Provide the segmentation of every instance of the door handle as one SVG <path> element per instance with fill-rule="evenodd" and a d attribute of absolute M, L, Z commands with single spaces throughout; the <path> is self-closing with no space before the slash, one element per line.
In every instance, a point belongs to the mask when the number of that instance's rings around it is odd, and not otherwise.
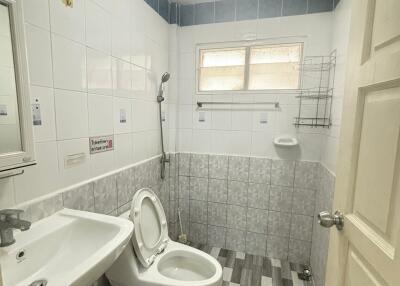
<path fill-rule="evenodd" d="M 327 211 L 323 211 L 318 214 L 318 222 L 322 227 L 329 228 L 335 225 L 336 227 L 339 231 L 343 229 L 344 225 L 344 216 L 340 211 L 336 211 L 333 215 L 329 212 Z"/>

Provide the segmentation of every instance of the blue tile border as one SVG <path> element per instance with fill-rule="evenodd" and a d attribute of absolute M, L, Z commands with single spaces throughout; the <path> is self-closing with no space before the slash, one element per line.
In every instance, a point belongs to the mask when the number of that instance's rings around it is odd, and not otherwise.
<path fill-rule="evenodd" d="M 334 10 L 341 0 L 218 0 L 203 2 L 199 2 L 195 4 L 181 4 L 167 0 L 143 0 L 155 11 L 170 24 L 176 24 L 180 26 L 188 26 L 215 23 L 232 22 L 237 21 L 258 19 L 316 13 L 329 12 Z"/>

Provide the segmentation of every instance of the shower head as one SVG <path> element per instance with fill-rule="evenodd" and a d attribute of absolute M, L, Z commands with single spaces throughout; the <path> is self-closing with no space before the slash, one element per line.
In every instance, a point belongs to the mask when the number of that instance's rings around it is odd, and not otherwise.
<path fill-rule="evenodd" d="M 170 78 L 170 73 L 166 72 L 162 75 L 161 82 L 162 80 L 162 84 L 163 83 L 167 82 Z"/>

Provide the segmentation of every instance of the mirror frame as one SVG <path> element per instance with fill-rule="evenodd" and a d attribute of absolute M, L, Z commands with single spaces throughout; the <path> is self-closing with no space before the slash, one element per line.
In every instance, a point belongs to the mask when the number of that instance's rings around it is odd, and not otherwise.
<path fill-rule="evenodd" d="M 22 0 L 0 0 L 0 3 L 8 7 L 9 9 L 10 25 L 15 74 L 15 80 L 18 108 L 18 112 L 20 123 L 21 141 L 22 151 L 13 152 L 0 154 L 0 172 L 8 170 L 36 164 L 35 158 L 34 145 L 33 128 L 31 110 L 31 104 L 29 88 L 29 82 L 26 46 Z"/>

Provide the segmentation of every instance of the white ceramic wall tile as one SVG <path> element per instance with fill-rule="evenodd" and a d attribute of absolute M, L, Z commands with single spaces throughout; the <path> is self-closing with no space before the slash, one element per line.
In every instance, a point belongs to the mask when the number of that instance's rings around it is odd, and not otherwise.
<path fill-rule="evenodd" d="M 114 165 L 116 168 L 120 168 L 128 165 L 132 163 L 133 161 L 132 135 L 131 133 L 126 133 L 128 134 L 116 134 L 114 137 Z"/>
<path fill-rule="evenodd" d="M 52 87 L 53 85 L 52 56 L 51 45 L 50 33 L 47 31 L 36 27 L 26 23 L 26 34 L 27 50 L 29 70 L 30 83 L 36 85 Z"/>
<path fill-rule="evenodd" d="M 9 208 L 15 205 L 16 204 L 15 200 L 14 187 L 14 180 L 13 178 L 10 178 L 6 179 L 1 179 L 0 182 L 0 188 L 2 191 L 0 194 L 0 208 Z"/>
<path fill-rule="evenodd" d="M 52 32 L 56 33 L 66 38 L 85 44 L 85 1 L 74 1 L 74 5 L 73 8 L 68 7 L 61 1 L 49 1 L 50 5 L 50 16 L 51 28 Z"/>
<path fill-rule="evenodd" d="M 117 134 L 126 133 L 130 133 L 132 130 L 132 111 L 131 104 L 132 100 L 123 98 L 119 98 L 115 97 L 113 101 L 114 101 L 113 105 L 114 111 L 114 133 Z"/>
<path fill-rule="evenodd" d="M 81 138 L 83 139 L 66 140 L 57 142 L 58 154 L 58 166 L 61 178 L 60 183 L 64 186 L 71 185 L 89 178 L 89 167 L 90 157 L 88 145 L 89 143 L 88 138 Z"/>
<path fill-rule="evenodd" d="M 132 97 L 132 86 L 131 69 L 131 65 L 127 62 L 120 60 L 121 59 L 112 58 L 112 72 L 113 78 L 112 76 L 113 92 L 114 96 L 127 97 Z"/>
<path fill-rule="evenodd" d="M 146 70 L 142 67 L 135 65 L 131 65 L 131 72 L 132 90 L 132 94 L 134 98 L 146 98 Z"/>
<path fill-rule="evenodd" d="M 179 128 L 185 129 L 192 128 L 192 123 L 193 115 L 192 113 L 193 109 L 192 105 L 179 105 L 179 116 L 178 120 Z"/>
<path fill-rule="evenodd" d="M 104 8 L 100 6 L 92 0 L 86 0 L 86 44 L 90 47 L 100 50 L 108 54 L 112 53 L 111 52 L 111 15 Z"/>
<path fill-rule="evenodd" d="M 87 70 L 88 92 L 91 93 L 109 95 L 113 95 L 112 86 L 112 78 L 111 57 L 108 55 L 93 49 L 87 47 Z"/>
<path fill-rule="evenodd" d="M 150 155 L 150 147 L 148 143 L 149 137 L 148 132 L 144 131 L 140 132 L 137 132 L 133 133 L 133 163 L 138 162 L 143 160 L 149 157 Z"/>
<path fill-rule="evenodd" d="M 109 135 L 113 134 L 113 98 L 108 96 L 95 95 L 89 94 L 88 99 L 89 124 L 89 136 L 98 136 Z"/>
<path fill-rule="evenodd" d="M 55 115 L 55 109 L 54 96 L 53 89 L 44 87 L 34 86 L 30 86 L 30 93 L 32 108 L 39 108 L 36 112 L 40 114 L 41 123 L 37 125 L 34 124 L 34 138 L 35 142 L 50 141 L 56 141 Z"/>
<path fill-rule="evenodd" d="M 131 34 L 129 28 L 129 21 L 125 22 L 114 16 L 112 23 L 112 55 L 118 58 L 129 62 L 131 59 L 131 50 L 130 45 L 131 43 L 130 38 Z M 118 0 L 113 2 L 119 2 Z"/>
<path fill-rule="evenodd" d="M 201 153 L 205 153 L 207 154 L 211 152 L 211 143 L 210 139 L 212 131 L 210 130 L 198 130 L 194 129 L 192 134 L 193 146 L 193 150 L 197 150 L 195 151 Z"/>
<path fill-rule="evenodd" d="M 56 124 L 57 135 L 57 139 L 60 140 L 76 138 L 88 137 L 88 107 L 87 103 L 88 101 L 87 94 L 79 92 L 69 91 L 56 89 L 54 90 L 55 98 Z"/>
<path fill-rule="evenodd" d="M 23 3 L 24 18 L 26 22 L 30 23 L 37 26 L 48 30 L 50 29 L 49 22 L 49 1 L 47 0 L 38 0 L 34 1 L 28 0 L 24 0 Z"/>
<path fill-rule="evenodd" d="M 87 86 L 86 73 L 86 50 L 84 46 L 72 41 L 59 36 L 53 35 L 52 37 L 53 59 L 54 87 L 64 89 L 80 91 L 86 91 Z"/>
<path fill-rule="evenodd" d="M 111 171 L 113 169 L 114 165 L 114 152 L 113 150 L 111 151 L 103 152 L 90 155 L 90 171 L 89 175 L 92 177 L 99 176 L 106 173 Z"/>

